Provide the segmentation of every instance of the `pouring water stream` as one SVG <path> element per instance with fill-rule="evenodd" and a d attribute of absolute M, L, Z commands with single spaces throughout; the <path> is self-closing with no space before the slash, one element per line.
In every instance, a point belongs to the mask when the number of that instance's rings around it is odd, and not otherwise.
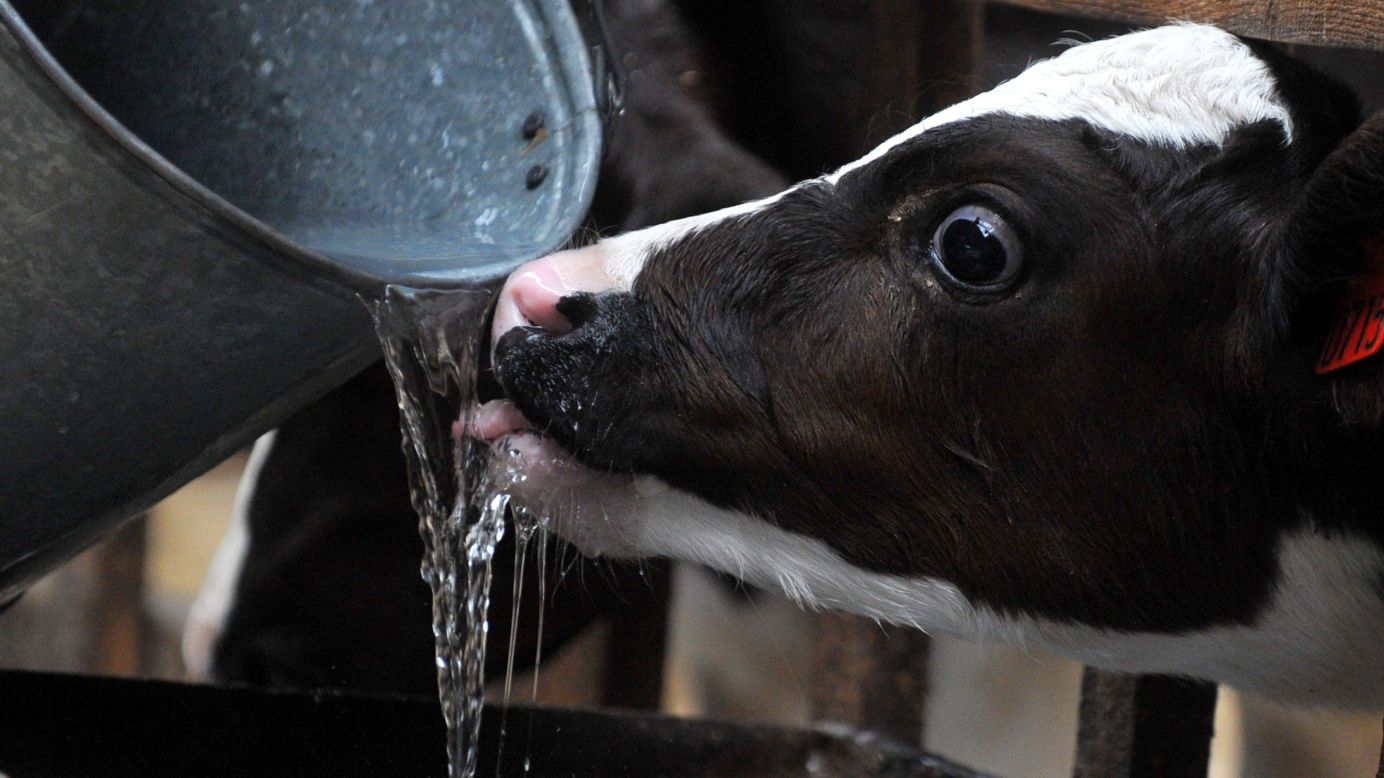
<path fill-rule="evenodd" d="M 449 774 L 455 778 L 473 778 L 477 768 L 493 554 L 505 531 L 506 516 L 511 514 L 517 531 L 513 606 L 504 699 L 507 708 L 511 693 L 515 641 L 527 547 L 537 534 L 539 578 L 539 654 L 540 658 L 546 566 L 546 529 L 541 517 L 523 510 L 511 511 L 508 488 L 520 477 L 514 463 L 465 434 L 466 411 L 474 406 L 476 386 L 475 357 L 490 291 L 476 289 L 442 292 L 390 287 L 371 308 L 389 371 L 394 382 L 409 473 L 412 504 L 418 514 L 423 550 L 421 573 L 431 592 L 439 696 L 447 732 Z M 453 423 L 460 418 L 463 434 L 453 434 Z M 537 660 L 532 695 L 537 698 Z"/>

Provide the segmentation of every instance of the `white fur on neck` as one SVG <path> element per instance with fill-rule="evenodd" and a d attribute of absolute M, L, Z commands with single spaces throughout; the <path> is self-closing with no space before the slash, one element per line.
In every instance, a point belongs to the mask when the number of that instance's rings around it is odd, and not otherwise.
<path fill-rule="evenodd" d="M 1384 552 L 1366 539 L 1301 530 L 1283 537 L 1278 550 L 1279 577 L 1271 601 L 1252 625 L 1216 627 L 1179 634 L 1122 632 L 1028 617 L 1010 617 L 971 602 L 957 587 L 941 579 L 880 574 L 854 567 L 821 541 L 781 530 L 759 519 L 720 509 L 650 478 L 637 482 L 639 497 L 630 515 L 609 518 L 619 536 L 617 553 L 660 555 L 701 563 L 761 586 L 778 588 L 804 607 L 841 609 L 884 621 L 976 640 L 996 640 L 1060 653 L 1095 666 L 1129 672 L 1176 674 L 1209 679 L 1285 701 L 1362 708 L 1384 708 L 1384 599 L 1380 591 Z"/>
<path fill-rule="evenodd" d="M 1180 674 L 1220 680 L 1234 687 L 1287 702 L 1331 705 L 1364 709 L 1384 709 L 1384 593 L 1381 589 L 1384 555 L 1376 544 L 1359 537 L 1303 529 L 1282 537 L 1277 553 L 1278 579 L 1270 602 L 1251 625 L 1212 628 L 1186 634 L 1115 633 L 1072 625 L 1032 623 L 1024 628 L 1033 634 L 1030 642 L 1095 665 L 1146 673 Z"/>

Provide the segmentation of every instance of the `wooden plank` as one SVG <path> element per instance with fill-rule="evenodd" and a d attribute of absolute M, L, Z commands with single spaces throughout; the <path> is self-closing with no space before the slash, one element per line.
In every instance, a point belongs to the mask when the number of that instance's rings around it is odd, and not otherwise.
<path fill-rule="evenodd" d="M 926 116 L 981 92 L 982 61 L 984 54 L 984 4 L 973 0 L 932 0 L 919 6 L 923 12 L 919 47 L 918 86 L 920 92 L 916 112 L 918 116 Z"/>
<path fill-rule="evenodd" d="M 868 0 L 860 15 L 866 22 L 862 29 L 863 37 L 859 42 L 860 54 L 857 70 L 863 86 L 852 125 L 853 132 L 851 156 L 859 156 L 919 119 L 917 100 L 918 95 L 921 35 L 924 4 L 911 0 Z M 958 0 L 938 0 L 940 4 L 949 5 Z"/>
<path fill-rule="evenodd" d="M 618 611 L 611 616 L 609 637 L 605 649 L 601 705 L 609 707 L 659 711 L 663 692 L 663 673 L 666 657 L 669 609 L 671 598 L 671 575 L 666 562 L 648 563 L 644 571 L 648 589 L 625 591 L 626 611 Z"/>
<path fill-rule="evenodd" d="M 1207 775 L 1216 699 L 1215 685 L 1163 676 L 1137 676 L 1086 669 L 1083 681 L 1074 778 L 1203 778 Z"/>
<path fill-rule="evenodd" d="M 1282 42 L 1378 49 L 1384 49 L 1384 0 L 1357 0 L 1353 2 L 1335 2 L 1331 0 L 997 0 L 1004 3 L 1040 11 L 1149 25 L 1155 25 L 1174 19 L 1211 23 L 1238 34 Z"/>
<path fill-rule="evenodd" d="M 86 559 L 91 566 L 90 621 L 93 632 L 91 670 L 95 674 L 135 677 L 141 674 L 144 668 L 146 629 L 143 599 L 147 525 L 146 517 L 142 517 L 123 526 L 96 548 L 100 551 Z"/>
<path fill-rule="evenodd" d="M 872 620 L 839 612 L 824 612 L 818 615 L 811 688 L 812 718 L 816 721 L 831 721 L 882 734 L 906 744 L 920 744 L 923 725 L 924 698 L 927 682 L 928 637 L 921 632 L 901 627 L 890 628 L 887 632 Z"/>

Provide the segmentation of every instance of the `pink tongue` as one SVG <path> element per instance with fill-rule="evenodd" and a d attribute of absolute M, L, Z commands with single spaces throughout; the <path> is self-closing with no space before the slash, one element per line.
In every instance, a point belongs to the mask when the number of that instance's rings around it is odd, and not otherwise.
<path fill-rule="evenodd" d="M 507 400 L 494 400 L 484 404 L 475 411 L 471 435 L 489 444 L 506 435 L 517 432 L 534 431 L 534 426 L 517 408 L 513 403 Z M 459 422 L 453 426 L 453 434 L 459 436 L 463 433 Z"/>

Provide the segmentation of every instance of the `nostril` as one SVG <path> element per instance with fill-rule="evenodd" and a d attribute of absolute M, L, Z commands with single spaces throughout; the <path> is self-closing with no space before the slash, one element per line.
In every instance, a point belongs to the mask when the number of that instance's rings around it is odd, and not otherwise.
<path fill-rule="evenodd" d="M 563 297 L 556 303 L 556 309 L 565 319 L 571 329 L 580 328 L 590 320 L 597 312 L 596 296 L 589 293 L 579 293 Z"/>
<path fill-rule="evenodd" d="M 497 345 L 500 338 L 512 329 L 531 328 L 538 334 L 564 335 L 591 319 L 595 306 L 578 299 L 612 289 L 612 282 L 605 271 L 605 252 L 599 245 L 562 252 L 529 262 L 516 269 L 506 281 L 497 298 L 494 316 L 490 329 L 492 345 Z"/>

